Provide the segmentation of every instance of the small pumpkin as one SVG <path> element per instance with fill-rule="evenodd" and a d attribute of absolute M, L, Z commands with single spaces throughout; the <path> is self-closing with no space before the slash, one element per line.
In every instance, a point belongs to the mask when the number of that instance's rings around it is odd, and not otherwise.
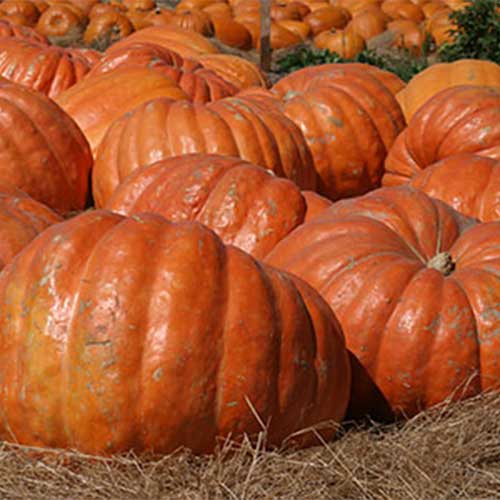
<path fill-rule="evenodd" d="M 125 15 L 118 12 L 111 11 L 105 14 L 91 18 L 89 23 L 86 28 L 83 37 L 85 44 L 92 47 L 106 47 L 113 43 L 126 37 L 134 31 L 133 25 Z"/>
<path fill-rule="evenodd" d="M 316 35 L 322 32 L 333 29 L 340 30 L 346 27 L 351 18 L 351 16 L 347 10 L 341 7 L 333 5 L 319 9 L 312 12 L 305 17 L 304 21 L 310 26 L 312 34 Z"/>
<path fill-rule="evenodd" d="M 351 59 L 364 50 L 366 46 L 364 39 L 355 32 L 347 30 L 332 30 L 322 32 L 314 37 L 314 45 L 320 49 L 326 49 L 338 55 L 343 58 Z"/>

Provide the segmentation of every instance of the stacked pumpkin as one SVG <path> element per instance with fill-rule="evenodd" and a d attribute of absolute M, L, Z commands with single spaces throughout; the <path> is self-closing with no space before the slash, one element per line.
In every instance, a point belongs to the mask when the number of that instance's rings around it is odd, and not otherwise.
<path fill-rule="evenodd" d="M 214 37 L 227 46 L 243 50 L 260 47 L 260 2 L 256 0 L 183 0 L 172 9 L 157 6 L 153 0 L 133 0 L 102 2 L 95 0 L 4 0 L 0 5 L 0 17 L 17 26 L 33 27 L 40 35 L 65 46 L 77 42 L 101 50 L 139 30 L 154 26 L 173 30 L 180 37 L 192 37 L 196 46 L 200 37 Z M 428 32 L 438 45 L 450 40 L 453 25 L 448 16 L 454 9 L 465 6 L 466 2 L 435 0 L 343 0 L 333 3 L 321 0 L 273 0 L 271 8 L 270 42 L 273 49 L 289 47 L 310 39 L 317 48 L 329 50 L 347 58 L 352 58 L 366 47 L 366 42 L 387 31 L 390 35 L 394 46 L 405 47 L 419 53 Z M 193 55 L 187 43 L 186 54 Z"/>
<path fill-rule="evenodd" d="M 196 62 L 173 49 L 172 31 L 150 26 L 113 45 L 97 60 L 90 61 L 86 75 L 49 98 L 51 86 L 36 89 L 33 81 L 0 81 L 0 230 L 7 245 L 0 247 L 0 370 L 1 438 L 35 446 L 73 447 L 89 453 L 108 454 L 129 450 L 167 453 L 185 445 L 198 453 L 212 452 L 220 439 L 258 433 L 267 423 L 269 445 L 280 444 L 290 436 L 301 447 L 319 442 L 311 427 L 361 415 L 412 414 L 447 399 L 467 397 L 499 386 L 500 231 L 497 174 L 500 155 L 500 88 L 479 80 L 484 72 L 477 70 L 475 85 L 463 85 L 459 70 L 448 88 L 435 89 L 422 105 L 410 103 L 419 79 L 406 86 L 390 73 L 362 64 L 328 65 L 296 71 L 267 90 L 265 79 L 253 65 L 224 55 L 198 54 Z M 334 425 L 318 430 L 325 439 L 335 435 Z"/>

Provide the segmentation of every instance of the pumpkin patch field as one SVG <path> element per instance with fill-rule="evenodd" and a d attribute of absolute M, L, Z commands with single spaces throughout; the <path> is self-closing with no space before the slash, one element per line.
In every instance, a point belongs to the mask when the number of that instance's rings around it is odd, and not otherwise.
<path fill-rule="evenodd" d="M 277 1 L 265 5 L 255 0 L 184 0 L 162 4 L 147 0 L 3 0 L 0 4 L 0 498 L 157 499 L 378 499 L 497 498 L 500 493 L 500 74 L 489 31 L 469 51 L 459 52 L 481 27 L 464 19 L 487 11 L 486 28 L 500 26 L 499 1 L 401 0 Z M 282 57 L 303 63 L 283 72 Z M 400 57 L 397 68 L 383 62 L 389 53 Z M 374 38 L 387 44 L 371 49 Z"/>

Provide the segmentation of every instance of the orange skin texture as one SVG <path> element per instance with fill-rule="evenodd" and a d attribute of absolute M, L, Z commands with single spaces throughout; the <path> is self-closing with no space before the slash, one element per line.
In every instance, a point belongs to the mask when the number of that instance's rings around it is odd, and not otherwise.
<path fill-rule="evenodd" d="M 85 59 L 89 64 L 91 68 L 102 59 L 102 53 L 92 49 L 86 48 L 66 48 L 66 51 L 72 54 Z"/>
<path fill-rule="evenodd" d="M 104 208 L 126 216 L 144 212 L 156 213 L 174 222 L 197 221 L 213 230 L 225 244 L 234 245 L 257 258 L 263 258 L 279 241 L 304 220 L 306 212 L 306 203 L 298 187 L 289 180 L 276 177 L 266 170 L 240 159 L 216 155 L 195 154 L 169 158 L 135 171 L 118 186 Z"/>
<path fill-rule="evenodd" d="M 419 24 L 410 20 L 402 19 L 393 21 L 387 24 L 387 31 L 393 33 L 394 37 L 393 46 L 409 49 L 412 53 L 419 54 L 420 52 L 425 39 L 425 32 Z"/>
<path fill-rule="evenodd" d="M 337 65 L 328 72 L 322 71 L 314 78 L 310 79 L 307 89 L 303 92 L 290 90 L 283 96 L 285 114 L 299 126 L 306 139 L 314 159 L 314 166 L 320 178 L 319 193 L 333 200 L 362 194 L 380 185 L 381 178 L 384 171 L 384 160 L 388 151 L 404 125 L 404 120 L 397 102 L 391 92 L 375 77 L 358 67 L 341 68 L 344 65 Z M 276 90 L 281 91 L 287 88 L 285 83 Z"/>
<path fill-rule="evenodd" d="M 205 36 L 212 36 L 214 31 L 210 16 L 199 9 L 194 8 L 189 10 L 178 12 L 170 18 L 169 23 L 183 30 L 195 32 Z"/>
<path fill-rule="evenodd" d="M 58 96 L 55 100 L 78 124 L 86 137 L 94 153 L 111 124 L 124 113 L 147 101 L 156 97 L 167 97 L 171 99 L 188 99 L 186 93 L 170 78 L 153 69 L 131 67 L 119 69 L 83 80 Z M 114 96 L 110 100 L 110 95 Z"/>
<path fill-rule="evenodd" d="M 100 16 L 95 16 L 91 18 L 89 23 L 86 28 L 83 37 L 85 44 L 90 45 L 105 40 L 113 43 L 126 37 L 134 31 L 134 28 L 130 20 L 122 13 L 114 11 L 110 11 Z"/>
<path fill-rule="evenodd" d="M 0 302 L 3 313 L 0 319 L 0 369 L 3 418 L 0 424 L 0 438 L 22 444 L 76 449 L 86 453 L 107 455 L 126 451 L 168 453 L 183 445 L 197 453 L 213 452 L 218 437 L 239 438 L 243 433 L 254 434 L 262 430 L 252 408 L 264 422 L 269 422 L 268 444 L 278 444 L 293 432 L 327 420 L 342 421 L 348 401 L 350 388 L 350 369 L 343 336 L 334 315 L 319 295 L 302 281 L 258 262 L 234 246 L 225 246 L 213 232 L 198 223 L 172 223 L 153 213 L 128 218 L 106 211 L 87 212 L 45 231 L 5 268 L 0 278 Z M 311 432 L 298 441 L 303 445 L 317 442 Z M 335 431 L 330 428 L 323 436 L 330 439 Z M 146 254 L 150 265 L 143 265 Z"/>
<path fill-rule="evenodd" d="M 473 217 L 483 222 L 500 220 L 500 162 L 494 159 L 468 154 L 462 154 L 448 157 L 428 167 L 411 180 L 410 184 L 432 197 L 443 201 L 465 215 Z"/>
<path fill-rule="evenodd" d="M 212 15 L 211 18 L 213 25 L 215 35 L 219 41 L 228 46 L 244 50 L 248 50 L 252 48 L 252 37 L 250 31 L 242 24 L 233 19 L 229 14 L 222 14 L 220 15 Z"/>
<path fill-rule="evenodd" d="M 307 67 L 293 72 L 280 80 L 273 86 L 273 90 L 282 97 L 289 91 L 293 91 L 298 92 L 307 90 L 312 84 L 316 84 L 319 80 L 315 78 L 325 75 L 323 78 L 328 82 L 329 75 L 333 70 L 356 71 L 362 70 L 369 73 L 394 94 L 398 93 L 405 87 L 405 83 L 394 74 L 371 65 L 360 63 L 333 63 Z"/>
<path fill-rule="evenodd" d="M 276 108 L 265 106 L 244 97 L 233 97 L 219 100 L 204 105 L 168 99 L 156 99 L 139 106 L 130 113 L 122 116 L 112 124 L 97 152 L 92 181 L 96 206 L 103 207 L 119 183 L 134 170 L 165 158 L 192 153 L 206 153 L 237 157 L 271 170 L 280 177 L 287 177 L 303 189 L 315 189 L 317 180 L 309 150 L 299 129 Z"/>
<path fill-rule="evenodd" d="M 92 159 L 88 143 L 76 124 L 66 113 L 51 100 L 42 94 L 13 83 L 0 80 L 0 183 L 8 183 L 24 191 L 34 199 L 47 205 L 58 212 L 63 213 L 84 208 L 88 191 L 88 178 L 92 163 Z"/>
<path fill-rule="evenodd" d="M 352 31 L 362 37 L 366 41 L 384 32 L 387 24 L 384 14 L 380 11 L 363 11 L 356 15 L 355 15 L 346 27 L 346 31 Z"/>
<path fill-rule="evenodd" d="M 441 63 L 433 65 L 413 77 L 403 90 L 397 94 L 397 99 L 401 106 L 406 119 L 408 123 L 420 106 L 443 89 L 461 85 L 473 85 L 500 86 L 500 66 L 490 61 L 486 61 L 465 59 L 449 63 Z"/>
<path fill-rule="evenodd" d="M 314 37 L 314 45 L 320 49 L 327 49 L 331 52 L 335 52 L 340 56 L 344 58 L 352 58 L 364 50 L 366 46 L 363 38 L 359 35 L 352 31 L 336 30 L 332 30 L 330 31 L 323 31 Z"/>
<path fill-rule="evenodd" d="M 38 33 L 34 30 L 28 27 L 24 26 L 20 26 L 12 23 L 5 19 L 0 19 L 0 37 L 8 36 L 12 36 L 17 38 L 26 39 L 43 43 L 48 44 L 48 41 L 46 37 Z"/>
<path fill-rule="evenodd" d="M 56 4 L 49 7 L 40 17 L 37 23 L 37 31 L 43 35 L 55 37 L 67 35 L 82 30 L 82 19 L 70 8 L 66 5 L 62 4 Z"/>
<path fill-rule="evenodd" d="M 310 26 L 303 21 L 289 20 L 283 20 L 276 22 L 280 25 L 286 29 L 299 36 L 302 40 L 306 40 L 309 36 L 311 32 Z"/>
<path fill-rule="evenodd" d="M 89 72 L 91 64 L 83 57 L 59 47 L 42 44 L 32 41 L 12 37 L 0 38 L 0 75 L 14 82 L 43 93 L 51 98 L 55 98 L 60 94 L 81 80 Z"/>
<path fill-rule="evenodd" d="M 7 15 L 22 15 L 26 20 L 29 26 L 34 26 L 36 23 L 40 15 L 40 13 L 36 6 L 29 0 L 4 0 L 0 5 L 0 13 L 3 13 Z"/>
<path fill-rule="evenodd" d="M 276 245 L 265 261 L 302 278 L 320 292 L 339 319 L 345 334 L 347 345 L 368 372 L 396 413 L 411 416 L 448 398 L 458 399 L 496 388 L 500 377 L 500 339 L 497 334 L 500 309 L 500 222 L 477 223 L 442 203 L 409 186 L 377 189 L 362 197 L 340 201 L 307 223 L 302 225 Z M 456 268 L 449 275 L 429 266 L 431 259 L 441 252 L 449 252 Z"/>
<path fill-rule="evenodd" d="M 426 167 L 449 156 L 464 153 L 471 153 L 500 160 L 500 87 L 474 86 L 463 85 L 449 88 L 439 92 L 428 100 L 412 117 L 406 129 L 398 136 L 385 161 L 385 171 L 382 184 L 388 186 L 404 184 Z"/>
<path fill-rule="evenodd" d="M 324 197 L 313 191 L 304 190 L 306 191 L 302 191 L 302 195 L 306 203 L 306 212 L 304 222 L 308 221 L 331 206 L 332 205 L 332 201 Z"/>
<path fill-rule="evenodd" d="M 267 87 L 268 83 L 265 75 L 260 70 L 258 66 L 250 61 L 239 57 L 227 54 L 208 54 L 197 57 L 197 61 L 204 67 L 218 74 L 227 81 L 231 83 L 241 90 L 251 87 Z"/>
<path fill-rule="evenodd" d="M 381 5 L 382 11 L 392 19 L 397 20 L 409 20 L 418 23 L 424 20 L 425 16 L 420 6 L 410 1 L 404 0 L 392 0 L 390 1 L 384 1 Z"/>
<path fill-rule="evenodd" d="M 27 196 L 24 192 L 13 187 L 0 185 L 0 271 L 36 236 L 45 229 L 51 225 L 62 221 L 62 217 L 44 205 Z"/>
<path fill-rule="evenodd" d="M 314 11 L 307 15 L 303 20 L 310 26 L 313 36 L 325 31 L 332 29 L 341 29 L 345 28 L 351 18 L 350 14 L 345 8 L 333 5 L 328 6 Z"/>
<path fill-rule="evenodd" d="M 153 69 L 170 78 L 183 90 L 191 101 L 203 103 L 234 95 L 238 89 L 217 74 L 205 68 L 194 61 L 183 58 L 178 54 L 166 48 L 147 43 L 139 44 L 140 43 L 107 51 L 99 64 L 95 65 L 88 76 L 93 76 L 109 72 L 118 68 L 139 67 Z"/>
<path fill-rule="evenodd" d="M 131 43 L 144 42 L 157 44 L 175 51 L 184 57 L 189 57 L 196 58 L 199 54 L 218 53 L 218 51 L 211 42 L 201 35 L 193 32 L 189 32 L 173 26 L 165 26 L 157 27 L 153 26 L 138 31 L 115 44 L 121 47 L 130 45 Z"/>

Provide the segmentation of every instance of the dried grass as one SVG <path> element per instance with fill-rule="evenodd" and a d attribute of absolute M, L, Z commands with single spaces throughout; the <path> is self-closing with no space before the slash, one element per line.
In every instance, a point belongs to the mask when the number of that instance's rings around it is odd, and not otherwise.
<path fill-rule="evenodd" d="M 287 450 L 263 451 L 263 436 L 254 446 L 245 441 L 240 447 L 227 442 L 220 453 L 212 457 L 196 457 L 185 451 L 162 458 L 129 455 L 106 459 L 98 459 L 75 453 L 50 451 L 38 454 L 37 450 L 6 444 L 0 445 L 0 499 L 121 499 L 257 500 L 266 499 L 319 500 L 324 499 L 481 499 L 500 498 L 500 395 L 489 395 L 426 412 L 406 422 L 385 426 L 372 424 L 364 427 L 352 426 L 333 442 L 301 451 Z"/>

